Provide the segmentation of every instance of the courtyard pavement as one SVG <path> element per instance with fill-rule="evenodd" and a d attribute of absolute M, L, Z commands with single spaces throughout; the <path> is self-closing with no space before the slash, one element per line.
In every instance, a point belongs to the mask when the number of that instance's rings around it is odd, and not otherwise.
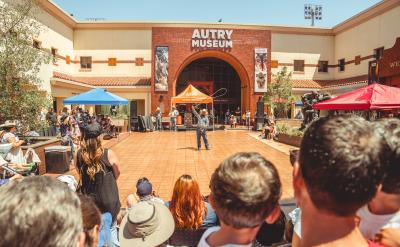
<path fill-rule="evenodd" d="M 126 198 L 128 194 L 135 192 L 135 185 L 138 178 L 145 176 L 151 180 L 154 189 L 163 200 L 170 200 L 172 193 L 174 183 L 178 177 L 184 174 L 189 174 L 195 177 L 199 183 L 202 194 L 206 196 L 209 192 L 209 183 L 211 175 L 220 162 L 229 156 L 237 152 L 246 151 L 258 152 L 272 162 L 278 169 L 283 186 L 282 199 L 288 199 L 293 197 L 292 182 L 292 168 L 289 162 L 288 156 L 285 152 L 277 150 L 267 143 L 263 143 L 252 136 L 256 132 L 244 131 L 226 131 L 222 131 L 208 132 L 211 150 L 205 150 L 197 151 L 196 146 L 196 134 L 194 131 L 180 132 L 175 132 L 165 131 L 161 132 L 139 133 L 136 132 L 124 135 L 119 142 L 107 143 L 111 148 L 118 155 L 121 174 L 118 180 L 119 192 L 122 205 L 126 207 Z"/>

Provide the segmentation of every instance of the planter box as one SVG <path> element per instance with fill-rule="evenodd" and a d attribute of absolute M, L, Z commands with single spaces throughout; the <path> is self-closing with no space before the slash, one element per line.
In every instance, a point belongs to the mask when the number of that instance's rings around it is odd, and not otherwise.
<path fill-rule="evenodd" d="M 285 134 L 278 134 L 277 137 L 276 141 L 290 145 L 298 147 L 300 147 L 301 142 L 302 138 L 303 137 L 296 136 L 292 136 Z"/>
<path fill-rule="evenodd" d="M 32 141 L 36 141 L 32 144 L 27 146 L 21 146 L 21 150 L 22 149 L 24 153 L 29 148 L 33 148 L 39 157 L 41 161 L 39 165 L 39 174 L 42 175 L 46 173 L 45 155 L 44 151 L 45 147 L 54 146 L 59 146 L 61 142 L 59 138 L 53 137 L 30 137 L 28 138 Z"/>

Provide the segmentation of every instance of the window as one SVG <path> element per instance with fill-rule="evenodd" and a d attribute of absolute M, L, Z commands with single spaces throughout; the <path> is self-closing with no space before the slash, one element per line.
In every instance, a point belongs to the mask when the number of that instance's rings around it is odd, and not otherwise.
<path fill-rule="evenodd" d="M 304 60 L 294 60 L 294 71 L 297 72 L 304 72 Z"/>
<path fill-rule="evenodd" d="M 80 57 L 81 70 L 82 69 L 91 69 L 92 67 L 92 57 L 82 57 L 84 56 Z"/>
<path fill-rule="evenodd" d="M 318 61 L 318 72 L 328 72 L 328 61 Z"/>
<path fill-rule="evenodd" d="M 135 58 L 135 65 L 138 66 L 143 66 L 144 64 L 144 58 Z"/>
<path fill-rule="evenodd" d="M 116 58 L 108 58 L 108 65 L 111 66 L 116 66 L 117 65 L 117 61 Z"/>
<path fill-rule="evenodd" d="M 53 63 L 56 63 L 57 61 L 57 49 L 52 47 L 51 50 L 52 57 Z"/>
<path fill-rule="evenodd" d="M 41 42 L 37 41 L 38 40 L 33 40 L 33 47 L 37 49 L 40 49 L 41 47 Z"/>
<path fill-rule="evenodd" d="M 339 71 L 345 71 L 345 59 L 342 59 L 338 60 L 338 63 Z"/>
<path fill-rule="evenodd" d="M 384 51 L 384 47 L 382 47 L 374 49 L 374 56 L 376 60 L 378 60 L 382 58 Z"/>

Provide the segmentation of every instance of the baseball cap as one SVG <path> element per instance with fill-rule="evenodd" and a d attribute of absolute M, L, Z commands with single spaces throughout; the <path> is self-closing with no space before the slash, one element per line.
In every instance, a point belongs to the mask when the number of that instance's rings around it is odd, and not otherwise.
<path fill-rule="evenodd" d="M 102 130 L 101 126 L 96 122 L 94 122 L 89 124 L 84 127 L 84 137 L 85 139 L 96 138 L 102 134 Z"/>
<path fill-rule="evenodd" d="M 137 184 L 136 188 L 137 190 L 137 194 L 140 196 L 146 196 L 152 194 L 152 184 L 148 181 L 145 180 Z"/>

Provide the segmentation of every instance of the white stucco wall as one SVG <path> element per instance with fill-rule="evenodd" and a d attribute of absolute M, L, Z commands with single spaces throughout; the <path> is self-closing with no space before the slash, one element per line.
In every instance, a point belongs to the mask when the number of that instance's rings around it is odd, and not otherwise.
<path fill-rule="evenodd" d="M 41 48 L 45 49 L 48 53 L 53 48 L 57 49 L 57 53 L 65 58 L 67 54 L 72 58 L 74 53 L 73 46 L 73 29 L 67 26 L 61 22 L 56 18 L 44 11 L 37 12 L 37 19 L 42 25 L 42 31 L 40 35 L 35 39 L 41 42 Z M 73 73 L 74 69 L 72 64 L 68 65 L 63 59 L 58 59 L 55 65 L 52 61 L 48 64 L 42 66 L 39 75 L 43 81 L 42 88 L 50 93 L 51 89 L 50 84 L 50 79 L 53 75 L 53 71 L 58 71 L 69 74 Z"/>
<path fill-rule="evenodd" d="M 151 77 L 151 63 L 144 63 L 144 66 L 137 66 L 133 63 L 119 63 L 118 61 L 124 60 L 129 61 L 133 61 L 137 58 L 144 58 L 144 60 L 151 61 L 151 30 L 74 30 L 74 47 L 75 53 L 74 60 L 79 62 L 81 56 L 91 56 L 93 61 L 108 61 L 108 58 L 117 58 L 117 66 L 109 66 L 108 63 L 94 63 L 93 62 L 91 72 L 81 71 L 79 63 L 75 64 L 75 74 L 81 76 L 126 76 L 147 77 Z"/>
<path fill-rule="evenodd" d="M 335 64 L 337 64 L 339 59 L 345 58 L 346 61 L 354 60 L 357 55 L 364 57 L 369 55 L 373 55 L 374 49 L 384 46 L 385 49 L 391 48 L 394 44 L 397 37 L 400 37 L 400 6 L 399 6 L 358 25 L 350 29 L 340 33 L 335 36 Z M 335 78 L 339 79 L 344 78 L 367 74 L 368 72 L 368 62 L 374 59 L 362 60 L 360 65 L 356 65 L 353 63 L 345 66 L 345 72 L 339 72 L 337 67 L 335 69 Z"/>
<path fill-rule="evenodd" d="M 309 35 L 293 34 L 272 33 L 272 39 L 271 43 L 272 49 L 272 60 L 278 60 L 279 63 L 289 63 L 293 64 L 295 60 L 304 60 L 304 64 L 313 64 L 317 65 L 319 60 L 326 61 L 331 65 L 334 61 L 334 37 L 332 36 Z M 297 79 L 333 79 L 334 72 L 330 69 L 326 72 L 318 72 L 318 67 L 304 67 L 304 73 L 294 72 L 292 78 Z M 282 66 L 277 67 L 279 68 L 272 69 L 272 73 L 276 73 Z M 288 71 L 293 71 L 293 66 L 288 66 Z"/>

